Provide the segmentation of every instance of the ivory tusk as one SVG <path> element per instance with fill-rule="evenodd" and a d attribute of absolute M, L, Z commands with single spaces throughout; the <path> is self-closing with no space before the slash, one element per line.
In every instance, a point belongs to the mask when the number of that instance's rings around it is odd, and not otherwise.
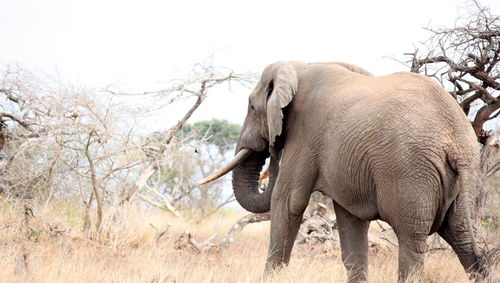
<path fill-rule="evenodd" d="M 259 180 L 261 180 L 265 179 L 269 177 L 269 165 L 260 175 Z"/>
<path fill-rule="evenodd" d="M 239 164 L 243 161 L 251 154 L 252 150 L 244 148 L 243 147 L 236 155 L 232 161 L 231 161 L 225 166 L 218 171 L 205 178 L 198 183 L 201 185 L 206 184 L 215 180 L 223 176 L 233 169 Z"/>

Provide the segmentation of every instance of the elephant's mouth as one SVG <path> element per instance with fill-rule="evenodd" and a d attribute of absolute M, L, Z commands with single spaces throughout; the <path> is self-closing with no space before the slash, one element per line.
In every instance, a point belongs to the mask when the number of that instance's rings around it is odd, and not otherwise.
<path fill-rule="evenodd" d="M 205 184 L 213 181 L 223 176 L 233 170 L 233 187 L 235 196 L 239 204 L 248 211 L 255 213 L 261 213 L 270 211 L 271 194 L 277 174 L 277 162 L 271 158 L 270 168 L 265 170 L 261 175 L 260 173 L 269 154 L 268 151 L 257 152 L 246 148 L 242 148 L 229 163 L 216 172 L 200 181 L 200 184 Z M 268 188 L 262 194 L 259 189 L 259 179 L 265 178 L 266 174 L 270 176 L 270 182 Z"/>

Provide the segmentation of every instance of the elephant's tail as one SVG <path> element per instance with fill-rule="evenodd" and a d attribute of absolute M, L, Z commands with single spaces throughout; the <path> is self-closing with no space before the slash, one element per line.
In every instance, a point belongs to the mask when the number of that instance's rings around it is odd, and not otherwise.
<path fill-rule="evenodd" d="M 469 168 L 465 167 L 458 166 L 457 170 L 458 172 L 458 178 L 457 182 L 458 188 L 458 193 L 457 197 L 456 202 L 464 205 L 465 219 L 465 223 L 471 239 L 472 243 L 473 250 L 476 255 L 480 253 L 479 247 L 477 241 L 479 228 L 476 219 L 477 219 L 476 206 L 477 193 L 476 192 L 476 182 L 474 182 L 474 171 Z"/>
<path fill-rule="evenodd" d="M 466 166 L 459 163 L 456 167 L 458 177 L 456 185 L 458 186 L 458 194 L 455 202 L 460 205 L 463 205 L 465 222 L 464 225 L 469 234 L 473 253 L 476 259 L 474 266 L 470 268 L 474 270 L 473 273 L 482 278 L 488 277 L 488 272 L 490 265 L 490 261 L 488 257 L 488 251 L 481 248 L 478 243 L 478 240 L 480 236 L 480 219 L 479 212 L 476 205 L 478 197 L 478 193 L 477 188 L 478 184 L 477 180 L 478 176 L 477 171 L 478 166 L 470 166 L 470 164 Z"/>

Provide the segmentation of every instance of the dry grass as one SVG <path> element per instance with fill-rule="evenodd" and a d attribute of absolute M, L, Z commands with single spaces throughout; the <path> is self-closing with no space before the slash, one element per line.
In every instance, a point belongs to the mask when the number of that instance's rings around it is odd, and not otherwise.
<path fill-rule="evenodd" d="M 20 203 L 1 201 L 0 206 L 0 281 L 5 282 L 260 282 L 267 251 L 269 223 L 249 224 L 231 247 L 198 252 L 191 248 L 175 249 L 174 242 L 185 229 L 189 230 L 199 242 L 204 240 L 213 232 L 216 216 L 200 224 L 190 221 L 172 218 L 157 210 L 150 210 L 133 206 L 123 207 L 107 213 L 103 230 L 98 240 L 89 240 L 86 234 L 82 232 L 82 210 L 65 202 L 54 202 L 46 207 L 42 204 L 33 204 L 35 216 L 29 217 L 26 224 L 24 205 Z M 272 277 L 272 282 L 344 282 L 346 277 L 337 244 L 310 247 L 302 246 L 295 249 L 289 266 Z M 455 255 L 447 250 L 430 253 L 425 261 L 428 282 L 469 282 Z M 370 282 L 396 282 L 397 250 L 389 245 L 383 245 L 384 240 L 375 240 L 370 253 Z M 221 239 L 241 214 L 223 215 L 218 229 L 218 237 L 214 242 Z M 170 224 L 167 236 L 157 241 L 157 233 L 151 224 L 163 231 Z M 379 229 L 374 225 L 370 237 L 377 238 Z"/>

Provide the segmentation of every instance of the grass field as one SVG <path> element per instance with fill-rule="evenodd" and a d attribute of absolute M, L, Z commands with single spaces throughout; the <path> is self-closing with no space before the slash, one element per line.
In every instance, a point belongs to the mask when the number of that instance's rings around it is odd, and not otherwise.
<path fill-rule="evenodd" d="M 65 202 L 55 201 L 47 205 L 31 203 L 33 213 L 26 210 L 22 202 L 1 200 L 0 205 L 0 282 L 261 282 L 269 236 L 269 222 L 249 224 L 230 246 L 225 248 L 208 248 L 200 252 L 188 246 L 176 250 L 175 242 L 183 231 L 189 230 L 196 241 L 200 242 L 212 235 L 218 216 L 214 216 L 198 224 L 193 221 L 170 217 L 161 211 L 129 206 L 108 210 L 98 239 L 89 239 L 87 233 L 82 232 L 83 212 L 78 207 Z M 337 242 L 331 242 L 327 244 L 295 246 L 290 265 L 269 279 L 273 282 L 344 282 L 346 277 Z M 397 282 L 397 248 L 379 237 L 383 236 L 392 241 L 392 236 L 386 232 L 382 233 L 377 225 L 372 225 L 370 232 L 370 261 L 369 276 L 370 282 Z M 455 255 L 446 249 L 427 253 L 425 266 L 428 282 L 468 282 L 467 277 Z M 217 226 L 217 238 L 211 242 L 217 244 L 223 238 L 233 223 L 243 215 L 242 213 L 225 213 Z M 158 239 L 158 233 L 153 227 L 162 232 L 169 227 L 164 236 Z M 491 239 L 499 238 L 493 231 L 487 236 Z M 498 274 L 498 264 L 493 270 Z"/>

